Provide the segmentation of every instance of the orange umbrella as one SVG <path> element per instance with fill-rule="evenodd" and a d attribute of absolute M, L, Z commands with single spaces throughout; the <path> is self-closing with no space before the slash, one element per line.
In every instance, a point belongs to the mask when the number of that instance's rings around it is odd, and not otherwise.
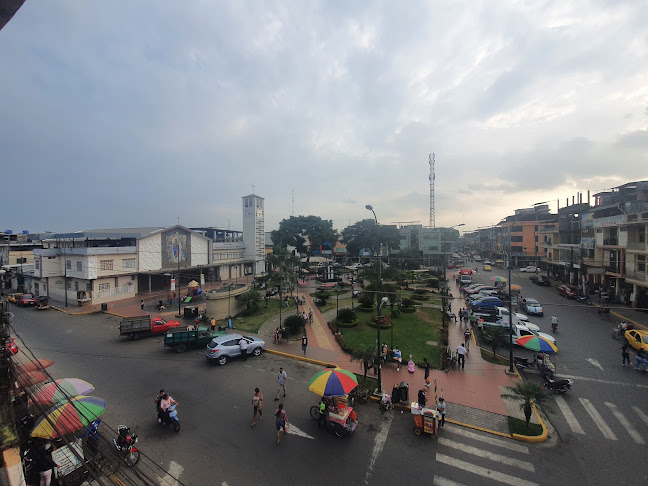
<path fill-rule="evenodd" d="M 40 371 L 53 365 L 54 361 L 47 359 L 40 359 L 36 360 L 32 360 L 22 363 L 17 363 L 18 372 L 29 372 Z"/>
<path fill-rule="evenodd" d="M 41 371 L 34 371 L 30 372 L 26 372 L 17 374 L 16 378 L 19 384 L 23 387 L 29 387 L 45 381 L 49 380 L 49 376 L 45 373 Z"/>

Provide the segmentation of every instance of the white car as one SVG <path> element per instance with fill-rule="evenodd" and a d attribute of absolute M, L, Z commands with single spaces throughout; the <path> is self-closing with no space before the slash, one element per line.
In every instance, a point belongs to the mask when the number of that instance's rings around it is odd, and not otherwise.
<path fill-rule="evenodd" d="M 525 266 L 527 267 L 520 268 L 519 271 L 521 272 L 534 273 L 540 270 L 535 266 Z"/>
<path fill-rule="evenodd" d="M 529 319 L 527 315 L 520 313 L 513 313 L 514 317 L 519 321 L 525 321 L 525 323 Z M 497 307 L 497 309 L 502 317 L 508 317 L 509 313 L 508 309 L 505 307 Z"/>

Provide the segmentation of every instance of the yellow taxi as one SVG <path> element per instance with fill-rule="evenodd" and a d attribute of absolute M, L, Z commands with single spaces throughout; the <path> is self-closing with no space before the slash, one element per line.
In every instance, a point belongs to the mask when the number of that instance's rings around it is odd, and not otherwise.
<path fill-rule="evenodd" d="M 486 271 L 491 271 L 492 269 L 491 265 L 487 265 L 487 264 L 483 266 L 483 270 Z"/>
<path fill-rule="evenodd" d="M 648 331 L 635 329 L 625 331 L 625 337 L 630 346 L 637 350 L 642 349 L 648 351 Z"/>
<path fill-rule="evenodd" d="M 17 304 L 18 299 L 24 294 L 22 293 L 12 293 L 8 295 L 8 300 L 10 303 Z"/>

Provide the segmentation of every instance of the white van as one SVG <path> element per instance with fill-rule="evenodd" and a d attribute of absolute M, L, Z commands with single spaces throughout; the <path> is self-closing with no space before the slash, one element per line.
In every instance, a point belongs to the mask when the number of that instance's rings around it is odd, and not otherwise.
<path fill-rule="evenodd" d="M 471 275 L 464 274 L 460 276 L 460 282 L 463 287 L 472 283 L 472 279 Z"/>

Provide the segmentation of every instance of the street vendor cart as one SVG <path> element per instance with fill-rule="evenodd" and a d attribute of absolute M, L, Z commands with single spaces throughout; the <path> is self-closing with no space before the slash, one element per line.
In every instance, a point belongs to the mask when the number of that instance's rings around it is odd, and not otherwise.
<path fill-rule="evenodd" d="M 348 393 L 358 385 L 355 374 L 339 368 L 329 368 L 312 376 L 308 389 L 320 396 L 324 407 L 324 421 L 327 429 L 333 432 L 337 437 L 346 437 L 353 434 L 357 428 L 358 422 L 357 414 L 353 407 L 347 405 Z M 310 414 L 313 419 L 320 421 L 320 406 L 311 406 Z"/>
<path fill-rule="evenodd" d="M 410 408 L 415 421 L 414 433 L 418 435 L 425 433 L 431 434 L 432 438 L 436 437 L 437 431 L 437 420 L 441 419 L 441 414 L 436 410 L 422 407 L 416 402 L 412 402 Z"/>

